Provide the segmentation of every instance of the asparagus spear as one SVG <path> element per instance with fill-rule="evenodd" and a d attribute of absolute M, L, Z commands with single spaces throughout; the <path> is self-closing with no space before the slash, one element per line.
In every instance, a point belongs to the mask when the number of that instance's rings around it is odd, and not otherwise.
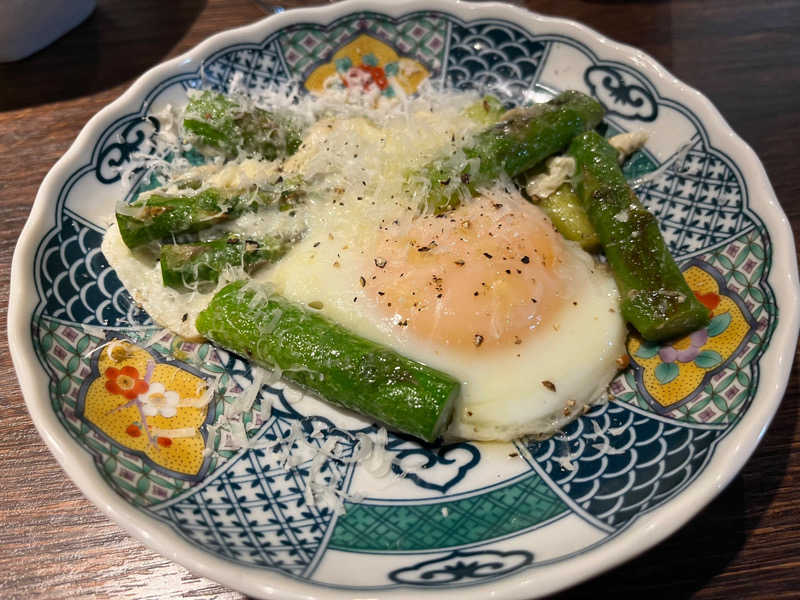
<path fill-rule="evenodd" d="M 195 324 L 202 335 L 225 348 L 247 356 L 257 364 L 282 370 L 284 377 L 316 392 L 326 400 L 378 420 L 393 428 L 430 442 L 437 438 L 451 417 L 453 401 L 459 392 L 459 383 L 450 376 L 404 357 L 387 348 L 362 338 L 321 316 L 254 285 L 236 282 L 226 286 L 216 294 L 207 308 L 199 314 Z"/>
<path fill-rule="evenodd" d="M 283 236 L 266 237 L 256 240 L 244 239 L 238 236 L 232 235 L 225 238 L 210 241 L 179 244 L 165 244 L 161 247 L 160 262 L 164 285 L 178 289 L 189 287 L 196 283 L 217 283 L 221 272 L 227 267 L 241 266 L 248 274 L 263 264 L 274 262 L 282 257 L 293 246 L 294 240 Z"/>
<path fill-rule="evenodd" d="M 600 241 L 579 199 L 569 183 L 564 183 L 554 192 L 539 201 L 538 205 L 548 216 L 557 230 L 567 239 L 578 242 L 585 251 L 599 251 Z"/>
<path fill-rule="evenodd" d="M 229 158 L 236 157 L 240 151 L 249 154 L 259 155 L 268 160 L 293 154 L 299 148 L 301 141 L 298 130 L 288 119 L 258 108 L 246 109 L 232 97 L 209 91 L 205 91 L 192 97 L 187 105 L 183 125 L 189 141 L 217 149 Z"/>
<path fill-rule="evenodd" d="M 499 121 L 505 111 L 505 108 L 500 100 L 493 96 L 488 95 L 468 107 L 465 111 L 466 116 L 478 123 L 485 125 L 492 125 Z"/>
<path fill-rule="evenodd" d="M 116 219 L 123 240 L 130 249 L 177 234 L 196 232 L 222 222 L 235 218 L 248 211 L 254 210 L 262 206 L 278 205 L 282 208 L 290 206 L 299 199 L 301 192 L 294 183 L 282 183 L 275 186 L 263 187 L 237 194 L 233 194 L 214 188 L 209 188 L 192 195 L 173 196 L 162 193 L 154 193 L 130 205 L 133 214 L 117 212 Z"/>
<path fill-rule="evenodd" d="M 457 207 L 465 194 L 474 195 L 478 188 L 491 184 L 504 172 L 512 178 L 531 168 L 549 156 L 565 148 L 575 135 L 595 127 L 602 119 L 605 110 L 597 101 L 579 92 L 566 90 L 548 102 L 510 111 L 503 120 L 479 133 L 471 145 L 463 149 L 467 161 L 478 162 L 479 166 L 475 169 L 469 165 L 457 164 L 451 159 L 434 161 L 418 175 L 431 184 L 423 203 L 426 210 L 439 214 Z"/>
<path fill-rule="evenodd" d="M 199 231 L 240 215 L 250 205 L 240 196 L 227 197 L 219 190 L 210 188 L 193 195 L 181 196 L 170 196 L 158 193 L 150 194 L 144 201 L 132 203 L 131 208 L 139 212 L 132 214 L 117 212 L 116 217 L 121 236 L 128 247 L 133 248 L 161 239 L 173 234 Z"/>
<path fill-rule="evenodd" d="M 644 208 L 627 183 L 617 161 L 617 151 L 601 136 L 595 132 L 587 132 L 576 137 L 571 144 L 568 153 L 576 159 L 576 191 L 599 238 L 618 285 L 622 299 L 622 314 L 640 333 L 647 341 L 659 341 L 687 334 L 708 324 L 710 316 L 708 310 L 694 295 L 666 246 L 654 216 Z"/>

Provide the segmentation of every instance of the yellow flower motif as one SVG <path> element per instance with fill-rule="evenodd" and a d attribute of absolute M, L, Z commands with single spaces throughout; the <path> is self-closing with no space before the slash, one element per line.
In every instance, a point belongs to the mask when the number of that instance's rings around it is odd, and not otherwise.
<path fill-rule="evenodd" d="M 332 76 L 338 76 L 340 84 L 345 87 L 358 86 L 366 90 L 373 86 L 379 89 L 382 95 L 391 97 L 396 93 L 395 84 L 399 85 L 406 94 L 412 94 L 429 75 L 428 70 L 418 62 L 408 58 L 401 57 L 388 45 L 366 35 L 362 35 L 335 52 L 331 61 L 315 69 L 305 82 L 305 87 L 310 91 L 319 93 L 325 90 Z"/>
<path fill-rule="evenodd" d="M 200 399 L 204 397 L 207 385 L 205 380 L 173 364 L 156 363 L 149 352 L 127 341 L 113 340 L 98 357 L 99 376 L 89 384 L 84 400 L 83 417 L 122 447 L 145 456 L 154 464 L 170 471 L 195 476 L 203 466 L 205 443 L 199 429 L 205 421 L 208 409 Z M 132 398 L 115 392 L 116 387 L 107 385 L 108 379 L 104 374 L 110 370 L 112 374 L 134 372 L 146 380 L 148 385 L 145 391 Z M 170 437 L 168 432 L 178 432 L 180 437 Z"/>
<path fill-rule="evenodd" d="M 664 345 L 647 344 L 637 336 L 630 336 L 628 343 L 628 350 L 634 366 L 640 370 L 644 389 L 651 399 L 666 408 L 677 404 L 693 395 L 706 382 L 708 377 L 726 363 L 745 339 L 751 329 L 751 325 L 739 305 L 719 287 L 718 283 L 709 273 L 697 266 L 692 266 L 683 273 L 693 292 L 712 310 L 712 320 L 710 326 Z"/>

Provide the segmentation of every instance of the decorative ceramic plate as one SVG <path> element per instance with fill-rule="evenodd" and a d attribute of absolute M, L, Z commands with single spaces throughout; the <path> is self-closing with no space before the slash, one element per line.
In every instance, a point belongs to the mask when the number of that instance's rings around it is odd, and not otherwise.
<path fill-rule="evenodd" d="M 148 71 L 119 99 L 95 116 L 45 179 L 14 255 L 9 330 L 12 354 L 30 412 L 40 432 L 67 473 L 91 500 L 147 545 L 196 572 L 257 597 L 451 597 L 457 587 L 460 598 L 539 596 L 567 587 L 638 554 L 676 530 L 715 496 L 746 462 L 778 406 L 786 384 L 798 331 L 797 276 L 791 233 L 759 160 L 703 96 L 678 81 L 643 53 L 615 43 L 578 24 L 498 4 L 467 4 L 429 0 L 389 3 L 358 1 L 279 14 L 247 27 L 217 35 L 186 54 Z M 312 447 L 334 434 L 346 439 L 366 425 L 278 383 L 253 387 L 253 374 L 239 356 L 163 334 L 134 304 L 99 250 L 105 224 L 122 189 L 120 172 L 149 151 L 159 108 L 185 99 L 187 90 L 202 86 L 225 91 L 234 77 L 255 91 L 274 82 L 297 80 L 310 94 L 328 74 L 366 64 L 389 79 L 413 92 L 420 80 L 391 77 L 408 60 L 441 85 L 463 88 L 501 82 L 510 99 L 574 88 L 592 94 L 606 106 L 608 132 L 648 128 L 652 137 L 626 168 L 629 178 L 665 166 L 660 175 L 637 192 L 655 216 L 691 287 L 714 313 L 710 326 L 674 343 L 658 346 L 629 341 L 630 364 L 610 385 L 614 401 L 591 410 L 557 437 L 540 443 L 425 445 L 390 435 L 387 444 L 397 472 L 409 460 L 426 465 L 405 478 L 374 479 L 363 467 L 331 459 L 322 468 L 336 491 L 368 490 L 363 501 L 345 501 L 343 513 L 306 501 L 310 466 L 265 449 L 237 449 L 220 420 L 236 406 L 244 414 L 238 423 L 255 445 L 283 440 L 291 432 Z M 169 414 L 141 415 L 132 407 L 115 409 L 146 380 L 153 393 L 192 395 L 198 387 L 215 381 L 223 392 L 208 406 L 181 405 Z M 117 339 L 131 352 L 124 368 L 114 368 L 100 346 Z M 193 429 L 189 437 L 151 439 L 142 429 L 167 426 Z"/>

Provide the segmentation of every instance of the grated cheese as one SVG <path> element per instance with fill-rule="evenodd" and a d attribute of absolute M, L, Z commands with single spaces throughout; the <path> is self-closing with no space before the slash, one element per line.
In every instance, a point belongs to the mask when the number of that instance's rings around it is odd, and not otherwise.
<path fill-rule="evenodd" d="M 151 435 L 173 438 L 185 438 L 194 437 L 198 432 L 194 427 L 176 428 L 171 429 L 167 428 L 160 428 L 149 424 L 148 428 Z"/>
<path fill-rule="evenodd" d="M 102 327 L 94 326 L 85 324 L 81 324 L 81 328 L 82 328 L 84 332 L 95 337 L 101 338 L 101 339 L 105 337 L 105 329 Z"/>
<path fill-rule="evenodd" d="M 608 139 L 609 144 L 618 151 L 618 161 L 621 165 L 629 156 L 643 147 L 649 138 L 649 133 L 643 129 L 630 132 L 622 133 Z"/>
<path fill-rule="evenodd" d="M 545 198 L 551 195 L 563 184 L 567 182 L 575 175 L 576 167 L 575 160 L 569 156 L 555 156 L 548 159 L 545 163 L 546 170 L 530 177 L 526 185 L 526 192 L 533 198 Z"/>

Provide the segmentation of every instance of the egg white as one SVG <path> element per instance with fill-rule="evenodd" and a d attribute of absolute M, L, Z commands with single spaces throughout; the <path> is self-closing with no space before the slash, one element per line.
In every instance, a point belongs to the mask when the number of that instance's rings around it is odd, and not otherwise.
<path fill-rule="evenodd" d="M 417 210 L 417 202 L 406 187 L 407 173 L 447 150 L 457 156 L 458 149 L 478 126 L 463 115 L 463 107 L 474 98 L 449 94 L 426 105 L 364 117 L 322 118 L 308 130 L 301 150 L 282 165 L 283 173 L 303 175 L 308 192 L 305 203 L 290 215 L 267 212 L 249 216 L 230 226 L 253 235 L 269 230 L 305 231 L 303 239 L 277 264 L 257 271 L 253 279 L 271 284 L 278 293 L 293 301 L 310 306 L 355 333 L 385 345 L 410 358 L 448 373 L 462 382 L 448 436 L 479 440 L 508 440 L 525 435 L 549 435 L 583 410 L 584 406 L 599 399 L 619 367 L 618 360 L 625 352 L 626 327 L 617 310 L 620 298 L 609 271 L 573 243 L 562 242 L 561 268 L 569 271 L 569 289 L 550 290 L 568 299 L 554 316 L 522 344 L 476 352 L 459 351 L 399 325 L 406 315 L 389 313 L 366 281 L 379 265 L 381 242 L 394 233 L 388 224 L 410 221 Z M 181 318 L 189 305 L 192 316 L 210 301 L 211 294 L 190 294 L 186 303 L 177 302 L 173 291 L 153 291 L 157 286 L 155 268 L 144 269 L 141 259 L 126 249 L 112 227 L 104 242 L 104 253 L 126 286 L 156 321 L 191 338 L 196 331 Z M 216 177 L 218 183 L 254 179 L 258 169 L 248 162 L 240 174 L 231 166 Z M 463 326 L 477 327 L 467 316 Z M 504 190 L 486 192 L 509 195 Z M 262 169 L 274 173 L 274 165 Z"/>

